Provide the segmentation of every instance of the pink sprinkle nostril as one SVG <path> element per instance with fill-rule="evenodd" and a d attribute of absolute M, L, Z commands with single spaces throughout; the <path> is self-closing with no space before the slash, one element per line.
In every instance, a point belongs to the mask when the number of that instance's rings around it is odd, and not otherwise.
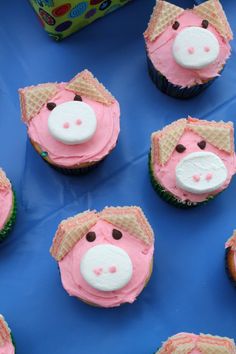
<path fill-rule="evenodd" d="M 68 124 L 70 123 L 66 122 L 63 124 L 63 128 L 68 129 L 70 125 Z"/>
<path fill-rule="evenodd" d="M 205 46 L 204 49 L 205 52 L 210 52 L 210 47 L 209 46 Z"/>
<path fill-rule="evenodd" d="M 109 269 L 109 272 L 112 273 L 116 273 L 117 272 L 117 268 L 115 266 L 111 266 Z"/>
<path fill-rule="evenodd" d="M 194 47 L 189 47 L 188 49 L 188 53 L 192 55 L 192 53 L 193 55 L 195 51 Z"/>
<path fill-rule="evenodd" d="M 200 180 L 200 176 L 198 175 L 193 175 L 193 177 L 192 177 L 195 182 L 199 182 Z"/>
<path fill-rule="evenodd" d="M 208 173 L 205 178 L 208 182 L 209 181 L 213 178 L 213 174 L 212 173 Z"/>
<path fill-rule="evenodd" d="M 77 119 L 76 122 L 77 125 L 81 125 L 82 123 L 83 122 L 79 119 Z"/>
<path fill-rule="evenodd" d="M 100 276 L 102 274 L 103 270 L 102 268 L 96 268 L 92 271 L 96 274 L 94 275 Z"/>

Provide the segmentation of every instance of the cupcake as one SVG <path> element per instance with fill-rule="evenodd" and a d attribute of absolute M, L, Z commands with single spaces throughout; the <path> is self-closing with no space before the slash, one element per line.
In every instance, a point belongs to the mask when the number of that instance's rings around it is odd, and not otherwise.
<path fill-rule="evenodd" d="M 15 349 L 12 338 L 11 334 L 11 330 L 9 328 L 2 315 L 0 315 L 0 354 L 15 354 Z"/>
<path fill-rule="evenodd" d="M 216 354 L 236 354 L 236 347 L 233 339 L 231 339 L 224 337 L 215 336 L 207 334 L 208 335 L 202 334 L 198 335 L 190 333 L 180 333 L 171 337 L 165 342 L 163 344 L 160 349 L 155 354 L 178 354 L 176 353 L 183 354 L 211 354 L 209 353 Z"/>
<path fill-rule="evenodd" d="M 58 263 L 63 287 L 67 291 L 69 295 L 74 296 L 91 305 L 108 308 L 115 307 L 125 303 L 133 303 L 136 298 L 146 285 L 152 273 L 152 265 L 154 245 L 154 238 L 152 229 L 142 211 L 139 207 L 107 207 L 102 212 L 90 211 L 86 211 L 61 222 L 56 233 L 51 249 L 51 254 Z"/>
<path fill-rule="evenodd" d="M 11 230 L 15 221 L 16 215 L 16 201 L 13 189 L 9 180 L 6 176 L 5 172 L 1 169 L 0 170 L 0 200 L 1 204 L 0 215 L 0 243 L 4 240 Z"/>
<path fill-rule="evenodd" d="M 175 5 L 162 0 L 158 0 L 155 7 L 146 31 L 144 34 L 146 46 L 148 70 L 152 80 L 161 91 L 171 96 L 184 99 L 192 97 L 203 91 L 214 79 L 220 75 L 231 52 L 231 48 L 229 42 L 233 37 L 231 29 L 221 5 L 218 0 L 209 0 L 191 9 L 185 10 Z"/>
<path fill-rule="evenodd" d="M 236 286 L 236 230 L 234 230 L 233 236 L 226 242 L 225 249 L 225 262 L 226 270 L 229 276 L 229 277 Z"/>
<path fill-rule="evenodd" d="M 61 171 L 67 174 L 76 174 L 86 172 L 106 157 L 112 150 L 115 146 L 118 138 L 120 127 L 119 119 L 120 113 L 119 104 L 115 99 L 105 88 L 88 70 L 84 70 L 67 83 L 48 83 L 24 88 L 19 90 L 22 118 L 28 128 L 28 135 L 32 144 L 41 157 L 52 166 Z"/>
<path fill-rule="evenodd" d="M 186 119 L 180 119 L 167 126 L 163 129 L 152 134 L 151 141 L 151 151 L 149 161 L 149 167 L 152 184 L 156 192 L 165 200 L 176 206 L 187 208 L 207 202 L 225 189 L 229 184 L 235 172 L 234 132 L 233 123 L 229 123 L 201 120 L 189 117 Z"/>

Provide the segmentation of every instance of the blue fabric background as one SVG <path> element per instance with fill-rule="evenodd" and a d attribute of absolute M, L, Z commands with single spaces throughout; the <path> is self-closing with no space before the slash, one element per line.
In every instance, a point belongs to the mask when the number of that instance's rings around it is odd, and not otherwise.
<path fill-rule="evenodd" d="M 236 178 L 227 190 L 208 205 L 191 210 L 180 210 L 168 205 L 155 194 L 149 180 L 147 162 L 151 133 L 176 119 L 190 115 L 201 118 L 236 121 L 236 84 L 235 40 L 232 44 L 233 53 L 222 76 L 204 94 L 189 101 L 177 101 L 158 92 L 147 75 L 143 35 L 155 1 L 137 0 L 60 43 L 53 42 L 41 28 L 31 7 L 26 1 L 1 2 L 0 47 L 0 165 L 4 168 L 15 187 L 18 199 L 18 216 L 14 231 L 5 243 L 0 246 L 0 312 L 4 314 L 12 329 L 17 345 L 17 354 L 150 354 L 169 336 L 181 331 L 210 333 L 236 338 L 236 292 L 224 272 L 224 244 L 236 226 L 235 207 Z M 102 309 L 91 307 L 67 295 L 61 285 L 57 265 L 48 252 L 58 224 L 62 219 L 90 208 L 102 209 L 107 205 L 133 205 L 142 207 L 155 231 L 156 241 L 154 270 L 150 282 L 134 304 L 112 309 Z M 43 82 L 66 81 L 84 68 L 88 68 L 101 80 L 121 103 L 121 133 L 117 148 L 96 170 L 83 177 L 70 177 L 59 174 L 42 161 L 27 140 L 26 128 L 21 121 L 17 88 Z M 224 0 L 223 5 L 234 30 L 236 33 L 236 1 Z M 193 0 L 175 0 L 176 5 L 192 6 Z"/>

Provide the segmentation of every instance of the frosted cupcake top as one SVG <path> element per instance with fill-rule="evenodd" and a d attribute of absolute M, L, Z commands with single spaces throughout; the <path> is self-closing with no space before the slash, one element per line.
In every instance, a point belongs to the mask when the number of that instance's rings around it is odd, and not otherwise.
<path fill-rule="evenodd" d="M 151 159 L 151 167 L 155 178 L 164 189 L 172 194 L 181 202 L 189 201 L 198 203 L 204 201 L 217 194 L 228 186 L 232 177 L 236 171 L 236 164 L 234 148 L 234 132 L 233 123 L 229 122 L 227 123 L 202 120 L 190 117 L 186 119 L 181 119 L 152 134 Z"/>
<path fill-rule="evenodd" d="M 127 302 L 132 303 L 143 289 L 150 276 L 151 272 L 154 242 L 153 232 L 148 222 L 141 209 L 137 207 L 109 207 L 100 212 L 92 211 L 87 211 L 65 220 L 60 224 L 55 236 L 51 249 L 51 254 L 58 261 L 63 286 L 68 293 L 81 299 L 89 303 L 104 307 L 114 307 Z"/>
<path fill-rule="evenodd" d="M 0 354 L 15 354 L 15 349 L 12 343 L 11 334 L 11 332 L 9 328 L 2 315 L 0 315 Z"/>
<path fill-rule="evenodd" d="M 232 354 L 236 354 L 236 349 L 235 345 L 234 340 L 224 337 L 215 336 L 207 334 L 208 335 L 202 334 L 198 335 L 190 333 L 179 333 L 169 338 L 155 354 L 172 354 L 176 353 L 181 354 L 206 354 L 213 353 Z"/>
<path fill-rule="evenodd" d="M 183 87 L 190 87 L 196 84 L 201 84 L 219 75 L 230 55 L 231 48 L 229 42 L 233 37 L 231 30 L 219 0 L 209 0 L 195 7 L 191 10 L 186 10 L 165 1 L 159 0 L 154 8 L 152 16 L 147 29 L 144 34 L 148 56 L 151 60 L 155 68 L 173 84 Z"/>
<path fill-rule="evenodd" d="M 28 135 L 43 156 L 47 156 L 51 162 L 57 165 L 68 167 L 78 166 L 85 163 L 99 161 L 104 157 L 113 149 L 116 144 L 120 128 L 119 118 L 120 114 L 119 105 L 112 95 L 108 92 L 102 84 L 98 82 L 88 70 L 84 70 L 75 77 L 68 83 L 54 83 L 42 84 L 25 88 L 19 90 L 21 105 L 22 117 L 28 128 Z"/>
<path fill-rule="evenodd" d="M 10 182 L 5 173 L 1 168 L 0 171 L 0 202 L 1 206 L 0 211 L 0 230 L 4 227 L 10 215 L 13 203 L 13 196 L 12 187 Z"/>

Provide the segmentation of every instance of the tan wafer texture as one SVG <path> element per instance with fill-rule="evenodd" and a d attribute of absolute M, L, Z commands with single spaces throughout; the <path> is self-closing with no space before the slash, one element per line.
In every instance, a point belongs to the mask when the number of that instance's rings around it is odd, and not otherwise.
<path fill-rule="evenodd" d="M 202 354 L 236 354 L 236 349 L 234 341 L 226 337 L 221 337 L 201 334 L 197 336 L 197 335 L 190 334 L 186 333 L 182 333 L 169 338 L 162 346 L 160 350 L 155 354 L 189 354 L 194 349 L 200 350 Z"/>
<path fill-rule="evenodd" d="M 217 148 L 229 154 L 234 154 L 234 133 L 233 124 L 230 122 L 226 123 L 222 122 L 209 121 L 196 119 L 190 117 L 187 119 L 181 119 L 167 126 L 162 130 L 153 133 L 151 138 L 152 142 L 152 161 L 157 163 L 162 166 L 163 166 L 167 163 L 180 139 L 186 130 L 190 130 L 197 134 L 211 144 Z"/>
<path fill-rule="evenodd" d="M 147 38 L 152 41 L 154 41 L 168 26 L 173 24 L 178 17 L 185 11 L 181 8 L 175 5 L 165 1 L 159 0 L 157 0 L 156 6 L 155 6 L 147 29 L 144 34 L 145 38 Z"/>
<path fill-rule="evenodd" d="M 106 105 L 110 105 L 114 103 L 115 99 L 107 89 L 92 75 L 92 73 L 87 70 L 85 70 L 80 73 L 74 78 L 66 85 L 66 89 L 70 90 L 80 95 L 84 95 L 86 97 L 98 102 L 102 103 Z"/>
<path fill-rule="evenodd" d="M 58 85 L 55 83 L 48 83 L 44 84 L 40 84 L 36 86 L 27 87 L 22 89 L 19 89 L 20 103 L 23 121 L 28 122 L 35 116 L 38 114 L 44 104 L 45 105 L 58 91 Z"/>
<path fill-rule="evenodd" d="M 10 334 L 11 332 L 9 328 L 2 315 L 0 315 L 0 347 L 2 347 L 4 346 L 6 342 L 11 342 L 11 336 Z"/>
<path fill-rule="evenodd" d="M 154 238 L 153 231 L 141 208 L 133 206 L 131 207 L 107 207 L 102 212 L 98 213 L 94 211 L 87 211 L 61 222 L 54 238 L 50 251 L 53 257 L 58 261 L 62 260 L 70 251 L 80 239 L 88 233 L 92 226 L 94 226 L 98 220 L 104 220 L 118 228 L 128 232 L 135 237 L 137 237 L 149 246 L 154 243 Z"/>

